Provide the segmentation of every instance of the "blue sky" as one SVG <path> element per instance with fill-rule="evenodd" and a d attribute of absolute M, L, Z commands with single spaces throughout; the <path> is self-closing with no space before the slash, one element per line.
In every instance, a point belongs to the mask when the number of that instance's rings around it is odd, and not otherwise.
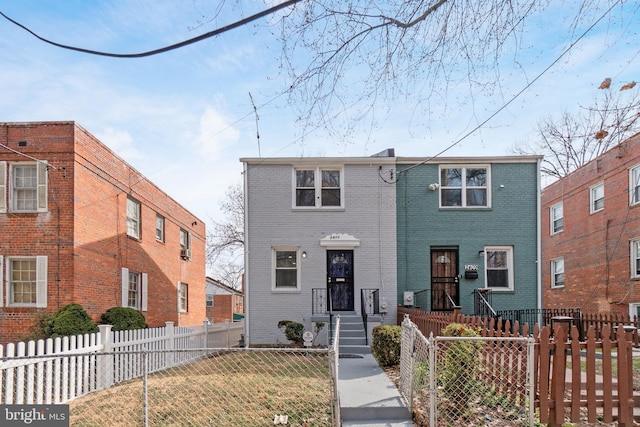
<path fill-rule="evenodd" d="M 444 101 L 432 102 L 429 126 L 418 126 L 423 120 L 415 115 L 409 103 L 397 102 L 372 131 L 363 125 L 349 142 L 330 139 L 324 131 L 312 127 L 304 134 L 285 98 L 275 95 L 289 84 L 279 71 L 279 48 L 267 18 L 184 48 L 141 59 L 120 59 L 88 55 L 48 45 L 0 17 L 0 121 L 76 121 L 202 220 L 220 219 L 218 206 L 228 186 L 242 182 L 240 157 L 367 156 L 393 146 L 398 156 L 430 156 L 444 150 L 483 121 L 548 67 L 571 42 L 566 17 L 579 1 L 558 5 L 526 28 L 517 57 L 519 68 L 510 66 L 515 55 L 507 53 L 500 59 L 504 67 L 500 91 L 476 96 L 473 103 L 464 101 L 469 97 L 468 86 L 448 87 L 447 110 L 443 110 Z M 116 53 L 143 52 L 186 40 L 267 8 L 263 1 L 243 0 L 239 6 L 227 1 L 223 13 L 214 20 L 218 1 L 121 0 L 101 1 L 67 0 L 0 1 L 0 11 L 44 37 L 63 44 Z M 616 87 L 633 80 L 640 81 L 640 13 L 632 3 L 621 12 L 619 8 L 588 33 L 574 48 L 495 118 L 446 152 L 445 156 L 509 155 L 512 146 L 535 139 L 535 125 L 546 115 L 558 116 L 565 110 L 576 111 L 579 105 L 589 105 L 604 77 L 611 77 Z M 253 98 L 259 117 L 257 126 L 250 94 Z M 384 112 L 390 105 L 382 105 L 377 109 Z"/>

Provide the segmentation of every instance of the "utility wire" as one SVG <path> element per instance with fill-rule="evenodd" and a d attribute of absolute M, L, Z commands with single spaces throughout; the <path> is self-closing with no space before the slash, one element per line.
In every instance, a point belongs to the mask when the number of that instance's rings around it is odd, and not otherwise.
<path fill-rule="evenodd" d="M 42 41 L 57 47 L 88 54 L 110 57 L 121 58 L 138 58 L 150 56 L 166 52 L 186 46 L 206 39 L 223 33 L 256 20 L 279 10 L 295 4 L 302 0 L 290 0 L 241 20 L 223 27 L 190 39 L 165 47 L 141 53 L 127 54 L 121 54 L 104 52 L 87 49 L 61 44 L 47 39 L 37 34 L 24 25 L 12 19 L 0 11 L 0 15 L 15 25 L 23 29 Z"/>

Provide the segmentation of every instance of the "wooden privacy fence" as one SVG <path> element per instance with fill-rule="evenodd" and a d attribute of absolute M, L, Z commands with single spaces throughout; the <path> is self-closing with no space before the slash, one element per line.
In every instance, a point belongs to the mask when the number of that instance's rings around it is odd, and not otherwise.
<path fill-rule="evenodd" d="M 209 325 L 205 324 L 189 327 L 175 327 L 173 322 L 167 322 L 165 327 L 143 329 L 127 331 L 112 331 L 110 325 L 100 325 L 98 333 L 75 336 L 0 345 L 0 404 L 55 404 L 64 403 L 97 390 L 102 390 L 124 381 L 139 377 L 144 372 L 141 359 L 146 352 L 154 351 L 145 361 L 147 372 L 155 372 L 185 363 L 200 357 L 203 353 L 197 349 L 236 347 L 244 331 L 244 321 L 231 323 Z"/>
<path fill-rule="evenodd" d="M 535 340 L 534 361 L 534 388 L 535 402 L 540 422 L 553 426 L 561 426 L 565 421 L 595 423 L 600 419 L 604 422 L 618 422 L 618 426 L 630 426 L 634 424 L 633 409 L 634 405 L 632 353 L 634 329 L 621 324 L 612 328 L 606 321 L 598 331 L 595 325 L 590 324 L 586 330 L 585 340 L 580 341 L 580 334 L 575 324 L 569 329 L 569 323 L 557 323 L 552 331 L 550 324 L 541 328 L 536 323 L 532 336 Z M 480 334 L 485 337 L 506 337 L 529 336 L 529 326 L 524 324 L 522 336 L 519 332 L 520 328 L 517 322 L 513 325 L 499 320 L 462 315 L 458 312 L 434 313 L 397 307 L 399 325 L 406 314 L 425 336 L 439 336 L 443 328 L 454 322 L 480 329 Z M 514 391 L 504 390 L 507 395 L 518 393 L 514 387 Z M 601 365 L 597 374 L 596 364 Z"/>

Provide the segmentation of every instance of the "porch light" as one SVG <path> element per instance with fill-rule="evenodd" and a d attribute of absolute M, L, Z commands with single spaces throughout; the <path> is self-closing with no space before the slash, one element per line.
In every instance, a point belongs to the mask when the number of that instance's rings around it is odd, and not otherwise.
<path fill-rule="evenodd" d="M 308 252 L 304 251 L 302 253 L 302 258 L 306 258 L 307 257 L 307 253 Z"/>

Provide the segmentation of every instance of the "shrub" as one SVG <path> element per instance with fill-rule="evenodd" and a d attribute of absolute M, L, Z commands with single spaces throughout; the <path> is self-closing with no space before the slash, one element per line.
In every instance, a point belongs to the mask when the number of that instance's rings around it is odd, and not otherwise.
<path fill-rule="evenodd" d="M 453 404 L 451 408 L 452 415 L 461 416 L 468 407 L 472 392 L 477 383 L 476 374 L 479 366 L 478 359 L 482 345 L 482 341 L 472 340 L 458 340 L 450 342 L 443 356 L 442 371 L 440 378 L 444 392 Z M 442 336 L 455 337 L 479 337 L 478 330 L 469 327 L 458 323 L 451 323 L 442 330 Z"/>
<path fill-rule="evenodd" d="M 101 324 L 108 324 L 113 326 L 112 330 L 116 331 L 125 330 L 142 329 L 148 327 L 146 323 L 144 315 L 140 311 L 127 307 L 111 307 L 106 312 L 101 315 Z"/>
<path fill-rule="evenodd" d="M 298 345 L 304 345 L 303 333 L 304 335 L 304 325 L 300 323 L 289 320 L 282 320 L 278 322 L 278 327 L 285 335 L 287 339 Z"/>
<path fill-rule="evenodd" d="M 56 314 L 44 320 L 44 334 L 48 337 L 70 336 L 98 332 L 99 328 L 91 319 L 85 310 L 78 304 L 69 304 L 59 309 Z"/>
<path fill-rule="evenodd" d="M 384 367 L 389 366 L 397 366 L 400 362 L 401 336 L 401 327 L 392 325 L 380 325 L 373 328 L 372 335 L 372 353 L 380 365 Z"/>

